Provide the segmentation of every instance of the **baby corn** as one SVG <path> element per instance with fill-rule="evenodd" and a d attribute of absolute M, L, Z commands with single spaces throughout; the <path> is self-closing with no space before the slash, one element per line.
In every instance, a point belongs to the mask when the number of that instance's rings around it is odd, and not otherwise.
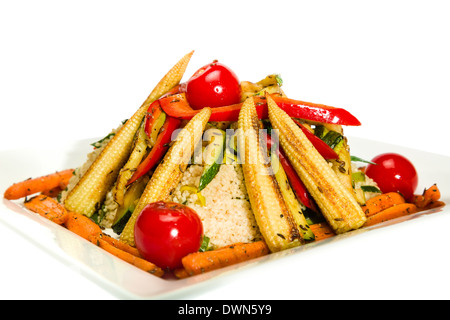
<path fill-rule="evenodd" d="M 161 80 L 138 110 L 135 113 L 123 126 L 120 130 L 108 144 L 76 185 L 68 194 L 64 204 L 67 209 L 79 213 L 90 216 L 99 208 L 106 195 L 116 180 L 121 168 L 125 164 L 130 153 L 134 137 L 151 103 L 180 82 L 193 52 L 190 52 L 181 59 Z"/>
<path fill-rule="evenodd" d="M 139 201 L 131 217 L 127 223 L 121 234 L 120 240 L 126 243 L 134 246 L 134 225 L 139 214 L 146 205 L 150 203 L 167 199 L 170 194 L 180 181 L 190 159 L 194 151 L 194 147 L 201 141 L 202 135 L 211 114 L 211 108 L 203 108 L 197 115 L 193 117 L 183 129 L 179 133 L 174 144 L 170 148 L 161 163 L 156 169 L 139 200 Z"/>
<path fill-rule="evenodd" d="M 129 157 L 125 165 L 121 169 L 115 185 L 113 189 L 114 200 L 119 206 L 123 205 L 126 188 L 126 184 L 133 174 L 135 170 L 141 162 L 144 156 L 148 146 L 147 139 L 147 135 L 144 129 L 145 121 L 143 120 L 141 125 L 136 134 L 136 138 Z"/>
<path fill-rule="evenodd" d="M 249 98 L 244 102 L 239 115 L 238 126 L 239 130 L 238 139 L 239 139 L 238 146 L 240 150 L 245 183 L 254 215 L 265 241 L 273 253 L 290 247 L 301 245 L 303 241 L 295 220 L 285 203 L 275 178 L 270 164 L 265 161 L 265 157 L 260 144 L 258 118 L 253 100 L 253 98 Z"/>
<path fill-rule="evenodd" d="M 270 96 L 267 96 L 269 112 L 269 118 L 273 127 L 279 130 L 279 137 L 281 146 L 310 193 L 316 201 L 323 214 L 336 233 L 343 233 L 350 230 L 359 228 L 365 223 L 366 218 L 364 213 L 352 194 L 341 183 L 335 173 L 326 161 L 313 146 L 301 130 L 289 116 L 285 112 L 280 109 Z"/>

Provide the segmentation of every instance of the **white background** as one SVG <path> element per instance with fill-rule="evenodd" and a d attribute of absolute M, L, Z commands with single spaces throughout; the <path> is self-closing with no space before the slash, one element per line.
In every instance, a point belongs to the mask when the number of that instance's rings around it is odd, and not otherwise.
<path fill-rule="evenodd" d="M 134 113 L 167 70 L 187 52 L 195 50 L 185 77 L 215 58 L 230 66 L 242 80 L 257 81 L 271 73 L 281 73 L 286 94 L 292 98 L 346 108 L 361 121 L 362 127 L 345 127 L 347 134 L 449 156 L 448 121 L 450 78 L 449 14 L 448 1 L 282 1 L 0 1 L 0 151 L 29 146 L 61 145 L 67 141 L 103 136 Z M 58 283 L 48 284 L 48 279 L 28 276 L 23 266 L 8 262 L 7 266 L 0 266 L 0 297 L 53 298 Z M 102 289 L 79 277 L 74 279 L 66 276 L 67 286 L 74 289 L 59 293 L 64 298 L 113 297 Z M 24 246 L 29 261 L 39 261 L 42 257 L 40 251 Z M 32 285 L 26 290 L 17 287 L 18 273 Z M 55 277 L 76 274 L 73 270 L 53 270 Z M 15 235 L 4 228 L 2 239 L 15 239 Z M 2 240 L 0 248 L 15 254 L 17 250 L 5 248 Z M 12 270 L 18 270 L 16 275 L 4 276 Z M 22 165 L 34 160 L 25 158 Z"/>

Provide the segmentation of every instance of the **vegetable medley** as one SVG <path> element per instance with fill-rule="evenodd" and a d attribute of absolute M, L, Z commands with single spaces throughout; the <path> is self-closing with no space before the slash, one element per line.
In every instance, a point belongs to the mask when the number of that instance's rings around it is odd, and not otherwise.
<path fill-rule="evenodd" d="M 440 192 L 436 183 L 417 195 L 418 175 L 412 163 L 401 154 L 387 153 L 375 157 L 369 161 L 350 154 L 349 142 L 344 133 L 344 126 L 361 126 L 358 119 L 345 109 L 288 98 L 282 89 L 282 78 L 274 73 L 257 82 L 241 81 L 229 67 L 215 60 L 196 71 L 187 81 L 181 82 L 192 52 L 185 56 L 164 76 L 138 110 L 115 130 L 93 145 L 94 149 L 86 165 L 13 184 L 3 195 L 8 200 L 23 199 L 26 208 L 73 232 L 105 250 L 147 272 L 159 277 L 170 274 L 184 278 L 290 248 L 322 240 L 360 228 L 365 228 L 421 211 L 446 205 L 440 200 Z M 214 188 L 223 168 L 228 165 L 241 172 L 246 200 L 233 198 L 248 203 L 250 214 L 249 221 L 255 221 L 256 236 L 250 240 L 217 245 L 201 211 L 211 205 L 211 197 L 219 197 L 218 189 L 209 190 L 213 196 L 204 197 L 206 190 Z M 197 163 L 202 171 L 194 185 L 181 184 L 188 171 Z M 195 198 L 195 204 L 173 201 L 174 189 Z"/>

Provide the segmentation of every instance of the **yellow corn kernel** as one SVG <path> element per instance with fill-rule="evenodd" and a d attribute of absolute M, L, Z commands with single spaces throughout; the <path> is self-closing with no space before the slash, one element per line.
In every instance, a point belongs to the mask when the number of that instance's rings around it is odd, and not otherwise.
<path fill-rule="evenodd" d="M 193 186 L 183 186 L 180 188 L 180 192 L 188 191 L 188 192 L 192 194 L 196 194 L 198 199 L 195 203 L 203 207 L 206 205 L 206 200 L 204 196 L 199 192 L 197 187 Z"/>
<path fill-rule="evenodd" d="M 200 193 L 202 192 L 197 192 L 196 194 L 198 198 L 197 204 L 203 207 L 206 205 L 206 201 L 205 197 Z"/>
<path fill-rule="evenodd" d="M 180 188 L 180 192 L 189 191 L 187 192 L 192 193 L 196 194 L 198 190 L 198 188 L 194 186 L 183 186 Z"/>

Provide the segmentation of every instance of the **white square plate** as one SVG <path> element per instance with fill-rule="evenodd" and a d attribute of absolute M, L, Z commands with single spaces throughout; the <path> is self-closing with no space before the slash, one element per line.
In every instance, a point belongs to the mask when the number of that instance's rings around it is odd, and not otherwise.
<path fill-rule="evenodd" d="M 30 242 L 29 251 L 37 250 L 33 243 L 48 253 L 53 257 L 43 254 L 40 258 L 48 260 L 51 269 L 65 264 L 75 271 L 73 276 L 86 277 L 95 289 L 98 285 L 114 297 L 140 299 L 192 298 L 197 299 L 328 299 L 450 298 L 450 272 L 450 232 L 450 211 L 447 206 L 425 212 L 421 212 L 401 221 L 391 222 L 370 230 L 359 230 L 314 244 L 288 250 L 216 271 L 182 280 L 161 279 L 146 273 L 122 261 L 65 229 L 23 209 L 22 201 L 10 201 L 3 199 L 0 205 L 0 222 Z M 0 189 L 4 191 L 12 183 L 63 169 L 73 168 L 83 163 L 90 148 L 90 141 L 84 140 L 60 146 L 47 145 L 47 149 L 29 147 L 0 153 L 0 166 L 1 174 Z M 352 154 L 367 159 L 384 152 L 395 152 L 403 154 L 413 162 L 419 174 L 419 187 L 416 193 L 436 182 L 441 191 L 443 202 L 450 203 L 450 158 L 443 156 L 353 137 L 348 137 Z M 8 257 L 1 262 L 11 269 L 15 269 L 15 257 Z M 21 273 L 7 275 L 20 283 Z M 24 291 L 35 284 L 22 284 Z M 62 280 L 49 278 L 57 284 Z"/>

